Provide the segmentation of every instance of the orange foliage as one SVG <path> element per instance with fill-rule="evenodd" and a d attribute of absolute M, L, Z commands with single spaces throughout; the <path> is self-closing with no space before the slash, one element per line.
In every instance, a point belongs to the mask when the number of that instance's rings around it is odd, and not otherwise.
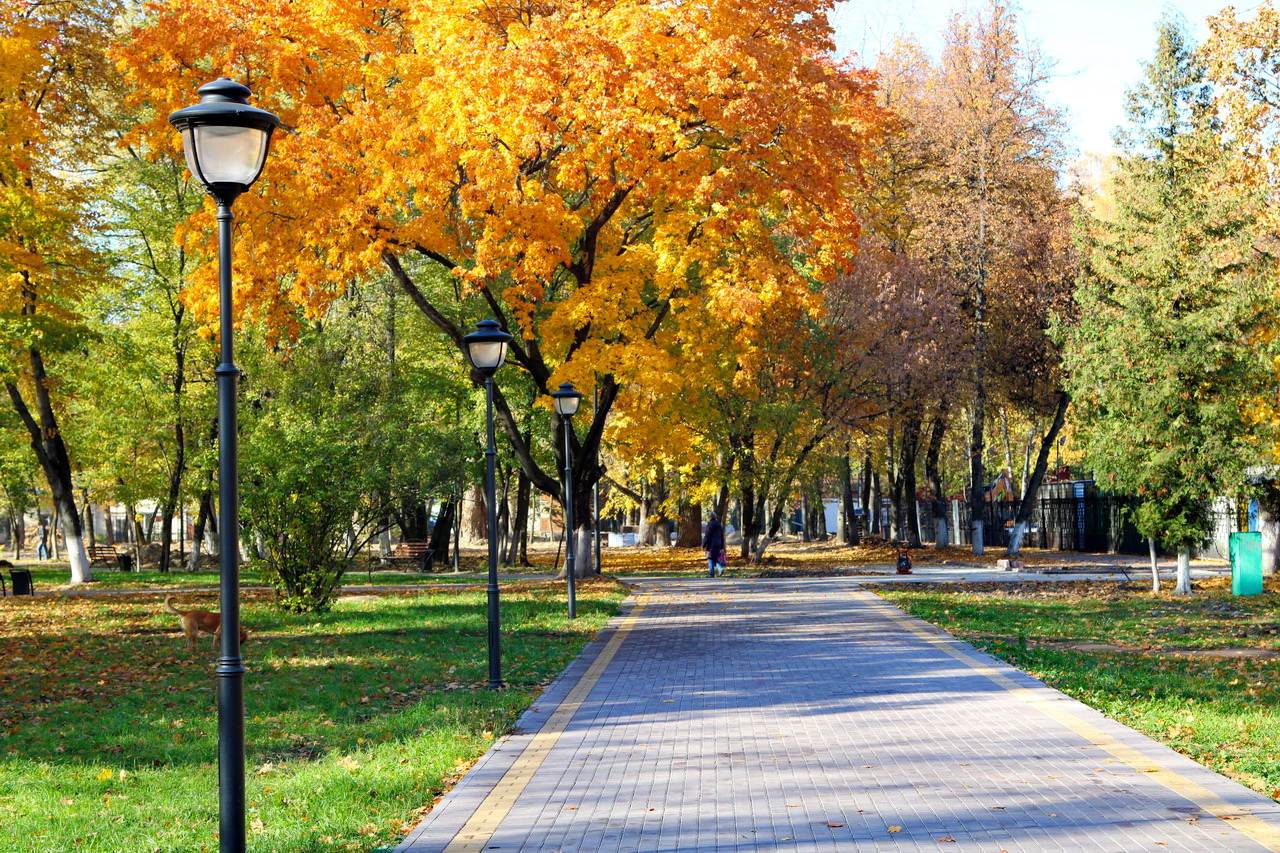
<path fill-rule="evenodd" d="M 472 0 L 374 5 L 335 1 L 234 0 L 216 7 L 173 0 L 160 3 L 120 47 L 118 63 L 154 117 L 136 133 L 156 149 L 175 149 L 179 141 L 163 120 L 169 111 L 191 101 L 196 87 L 217 73 L 239 77 L 294 131 L 279 138 L 260 190 L 237 203 L 243 231 L 237 274 L 241 298 L 262 309 L 278 329 L 292 322 L 295 304 L 319 314 L 351 281 L 404 257 L 444 263 L 471 292 L 482 292 L 507 309 L 552 361 L 581 361 L 570 377 L 589 388 L 593 372 L 629 381 L 663 376 L 679 356 L 657 336 L 657 328 L 727 316 L 759 334 L 774 306 L 810 300 L 807 276 L 826 281 L 850 262 L 859 225 L 852 204 L 868 137 L 880 122 L 868 74 L 832 64 L 828 0 L 709 0 L 675 4 L 650 0 L 572 0 L 503 4 Z M 210 315 L 216 306 L 208 269 L 194 301 Z M 192 226 L 211 234 L 208 210 Z"/>

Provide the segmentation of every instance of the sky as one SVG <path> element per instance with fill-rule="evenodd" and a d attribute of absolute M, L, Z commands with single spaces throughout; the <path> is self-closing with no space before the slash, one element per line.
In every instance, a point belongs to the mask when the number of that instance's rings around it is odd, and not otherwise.
<path fill-rule="evenodd" d="M 1204 19 L 1228 4 L 1227 0 L 1023 0 L 1019 5 L 1019 23 L 1025 38 L 1053 63 L 1053 76 L 1045 91 L 1047 101 L 1062 110 L 1077 154 L 1111 152 L 1113 130 L 1124 121 L 1125 93 L 1140 77 L 1142 64 L 1154 53 L 1156 25 L 1165 12 L 1179 13 L 1188 23 L 1197 42 L 1205 36 Z M 833 19 L 840 54 L 856 53 L 866 64 L 873 64 L 878 51 L 889 46 L 897 34 L 911 33 L 935 58 L 940 50 L 942 33 L 952 12 L 983 8 L 982 0 L 845 0 L 839 3 Z M 1233 4 L 1242 16 L 1258 5 L 1250 0 L 1238 0 Z"/>

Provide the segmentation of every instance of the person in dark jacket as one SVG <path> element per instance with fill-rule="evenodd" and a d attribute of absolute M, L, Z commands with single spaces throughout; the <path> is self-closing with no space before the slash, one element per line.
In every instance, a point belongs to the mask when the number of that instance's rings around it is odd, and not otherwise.
<path fill-rule="evenodd" d="M 709 576 L 714 577 L 718 574 L 723 575 L 725 568 L 724 562 L 725 540 L 723 527 L 716 513 L 712 512 L 703 537 L 703 549 L 707 553 Z"/>

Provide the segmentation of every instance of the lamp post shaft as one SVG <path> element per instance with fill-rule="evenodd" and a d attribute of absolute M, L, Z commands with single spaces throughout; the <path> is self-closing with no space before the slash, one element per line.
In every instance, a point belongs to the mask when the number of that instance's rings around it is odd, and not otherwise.
<path fill-rule="evenodd" d="M 488 613 L 488 688 L 499 689 L 503 687 L 500 664 L 500 617 L 498 575 L 497 513 L 496 502 L 496 454 L 493 409 L 494 394 L 493 389 L 493 379 L 491 375 L 485 377 L 486 403 L 486 494 L 487 516 L 488 572 L 487 601 Z"/>
<path fill-rule="evenodd" d="M 568 605 L 568 618 L 576 619 L 576 563 L 575 554 L 576 548 L 574 518 L 574 506 L 575 500 L 573 484 L 573 470 L 571 450 L 571 417 L 561 416 L 564 435 L 564 447 L 565 469 L 563 489 L 567 546 L 566 553 L 566 566 Z"/>
<path fill-rule="evenodd" d="M 237 384 L 239 373 L 233 362 L 232 215 L 229 204 L 219 202 L 217 214 L 219 243 L 221 360 L 216 370 L 218 394 L 220 579 L 221 645 L 217 668 L 219 730 L 218 751 L 220 823 L 220 852 L 225 853 L 243 853 L 246 848 L 244 765 L 245 761 L 243 687 L 244 669 L 240 651 L 238 529 Z"/>

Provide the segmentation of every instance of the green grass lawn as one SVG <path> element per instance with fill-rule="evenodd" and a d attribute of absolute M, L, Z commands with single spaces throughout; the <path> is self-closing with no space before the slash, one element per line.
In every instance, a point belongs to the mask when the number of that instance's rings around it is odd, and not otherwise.
<path fill-rule="evenodd" d="M 876 590 L 906 610 L 995 655 L 1089 705 L 1270 797 L 1280 798 L 1280 659 L 1217 659 L 1187 654 L 1191 649 L 1280 649 L 1280 586 L 1272 585 L 1264 596 L 1234 599 L 1224 581 L 1205 582 L 1193 597 L 1155 596 L 1134 587 L 1082 582 L 1042 584 L 971 584 L 961 591 L 936 585 Z M 1070 647 L 1074 643 L 1111 644 L 1117 649 L 1085 650 Z"/>
<path fill-rule="evenodd" d="M 245 647 L 250 849 L 258 851 L 369 851 L 396 841 L 412 823 L 414 815 L 490 745 L 615 612 L 625 592 L 613 582 L 596 581 L 579 586 L 579 620 L 567 622 L 561 585 L 523 584 L 503 590 L 503 665 L 509 689 L 496 693 L 483 689 L 486 673 L 484 593 L 470 590 L 344 598 L 328 614 L 281 615 L 260 595 L 246 602 L 242 616 L 252 635 Z M 191 655 L 158 596 L 139 599 L 0 599 L 0 638 L 6 651 L 0 669 L 0 849 L 7 851 L 196 851 L 217 849 L 216 728 L 214 657 L 209 637 Z"/>

